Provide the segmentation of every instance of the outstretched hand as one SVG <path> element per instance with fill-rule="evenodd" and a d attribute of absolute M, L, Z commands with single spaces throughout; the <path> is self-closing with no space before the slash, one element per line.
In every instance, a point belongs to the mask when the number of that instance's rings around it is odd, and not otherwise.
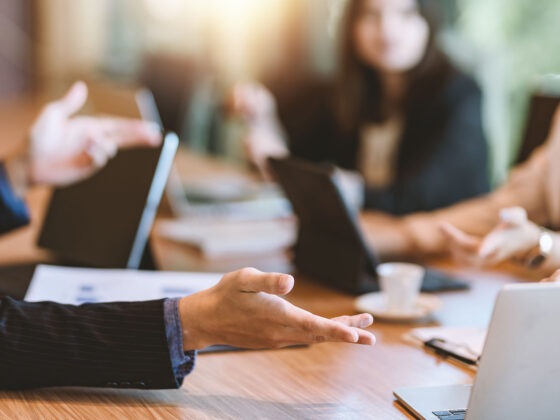
<path fill-rule="evenodd" d="M 373 321 L 371 315 L 365 314 L 327 319 L 313 314 L 293 305 L 280 297 L 289 293 L 294 285 L 294 278 L 288 275 L 263 273 L 255 269 L 244 269 L 226 275 L 219 284 L 208 290 L 180 299 L 179 310 L 183 331 L 183 344 L 185 350 L 196 350 L 217 344 L 229 345 L 245 348 L 279 348 L 293 345 L 317 343 L 331 341 L 373 345 L 376 337 L 362 329 L 371 325 Z"/>
<path fill-rule="evenodd" d="M 540 233 L 540 228 L 527 219 L 527 214 L 525 210 L 519 207 L 503 209 L 500 213 L 500 222 L 489 234 L 482 238 L 467 234 L 449 223 L 441 224 L 441 230 L 449 242 L 449 249 L 454 258 L 460 263 L 473 266 L 483 266 L 494 265 L 513 258 L 520 258 L 524 256 L 534 247 L 538 244 Z"/>
<path fill-rule="evenodd" d="M 267 161 L 268 157 L 284 157 L 289 155 L 289 150 L 283 138 L 282 129 L 278 120 L 276 100 L 270 91 L 260 84 L 250 83 L 243 83 L 235 85 L 230 93 L 229 106 L 231 113 L 243 119 L 246 124 L 246 131 L 243 141 L 245 153 L 249 161 L 255 165 L 266 179 L 270 178 Z"/>
<path fill-rule="evenodd" d="M 28 154 L 29 166 L 29 179 L 32 184 L 42 184 L 61 185 L 70 184 L 88 177 L 105 165 L 121 148 L 144 146 L 158 146 L 161 142 L 161 134 L 157 125 L 139 120 L 119 118 L 72 117 L 85 105 L 88 94 L 87 86 L 82 82 L 76 82 L 62 99 L 49 104 L 44 108 L 31 129 Z"/>

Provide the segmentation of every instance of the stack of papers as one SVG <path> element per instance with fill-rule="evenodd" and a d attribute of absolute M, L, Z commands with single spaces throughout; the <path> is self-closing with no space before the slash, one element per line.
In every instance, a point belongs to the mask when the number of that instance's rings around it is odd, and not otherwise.
<path fill-rule="evenodd" d="M 297 236 L 297 227 L 294 219 L 250 221 L 245 222 L 207 219 L 185 218 L 177 220 L 158 222 L 157 227 L 158 234 L 165 238 L 199 248 L 207 258 L 213 258 L 268 254 L 285 250 L 295 243 Z"/>
<path fill-rule="evenodd" d="M 142 301 L 181 297 L 196 293 L 213 286 L 220 281 L 222 274 L 205 273 L 155 272 L 131 270 L 115 270 L 72 268 L 49 266 L 38 266 L 28 289 L 25 300 L 30 302 L 47 301 L 78 305 L 84 303 Z"/>

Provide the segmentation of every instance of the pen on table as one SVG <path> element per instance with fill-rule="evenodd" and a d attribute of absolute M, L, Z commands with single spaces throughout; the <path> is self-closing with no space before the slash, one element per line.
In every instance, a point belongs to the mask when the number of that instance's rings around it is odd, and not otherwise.
<path fill-rule="evenodd" d="M 424 342 L 424 347 L 432 351 L 442 358 L 450 358 L 470 366 L 476 366 L 479 360 L 474 360 L 451 351 L 445 348 L 442 344 L 446 344 L 445 340 L 435 338 Z"/>

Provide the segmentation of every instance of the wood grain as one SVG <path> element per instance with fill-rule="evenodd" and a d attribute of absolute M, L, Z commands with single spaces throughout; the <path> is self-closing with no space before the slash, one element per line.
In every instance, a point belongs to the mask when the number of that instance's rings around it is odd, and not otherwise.
<path fill-rule="evenodd" d="M 207 355 L 199 356 L 194 373 L 186 379 L 182 389 L 169 391 L 137 391 L 94 389 L 56 389 L 0 393 L 0 418 L 21 419 L 257 419 L 400 419 L 411 417 L 393 402 L 392 392 L 393 388 L 410 385 L 439 385 L 472 382 L 474 372 L 452 365 L 405 342 L 401 336 L 415 326 L 383 323 L 376 323 L 371 329 L 377 336 L 377 345 L 373 348 L 340 344 L 320 344 L 308 348 Z M 488 321 L 496 294 L 501 286 L 520 277 L 500 271 L 458 270 L 447 262 L 435 262 L 436 266 L 454 270 L 472 282 L 472 290 L 441 294 L 445 305 L 435 318 L 434 325 L 482 325 Z M 156 252 L 163 267 L 169 269 L 232 270 L 246 265 L 290 267 L 285 254 L 274 256 L 274 263 L 263 261 L 206 261 L 194 251 L 156 238 Z M 294 292 L 287 298 L 292 302 L 320 315 L 331 317 L 354 312 L 353 298 L 298 277 Z M 0 263 L 31 259 L 38 251 L 33 244 L 49 191 L 33 191 L 30 201 L 37 221 L 31 226 L 0 240 Z M 17 108 L 0 119 L 7 124 L 0 126 L 1 134 L 23 132 L 33 105 L 32 101 L 28 108 Z M 221 170 L 222 164 L 183 154 L 183 167 L 199 173 L 214 173 Z M 3 107 L 3 111 L 9 113 L 9 108 Z"/>

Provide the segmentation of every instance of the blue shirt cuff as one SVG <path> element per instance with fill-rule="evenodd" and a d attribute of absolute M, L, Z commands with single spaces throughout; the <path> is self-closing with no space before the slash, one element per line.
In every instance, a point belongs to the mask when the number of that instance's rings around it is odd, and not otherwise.
<path fill-rule="evenodd" d="M 11 187 L 3 162 L 0 162 L 0 233 L 4 233 L 16 228 L 20 227 L 29 223 L 29 214 L 28 209 L 24 201 L 16 195 Z"/>
<path fill-rule="evenodd" d="M 164 302 L 164 317 L 167 341 L 169 349 L 171 364 L 176 378 L 181 384 L 184 377 L 191 373 L 194 368 L 196 357 L 196 351 L 184 352 L 183 345 L 182 330 L 178 307 L 179 299 L 166 299 Z"/>

